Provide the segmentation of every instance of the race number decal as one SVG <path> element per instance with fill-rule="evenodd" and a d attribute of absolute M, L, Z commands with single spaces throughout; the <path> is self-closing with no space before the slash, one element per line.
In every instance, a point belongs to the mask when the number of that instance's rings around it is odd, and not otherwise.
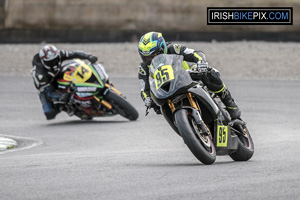
<path fill-rule="evenodd" d="M 228 126 L 224 126 L 218 125 L 217 136 L 217 147 L 227 147 L 228 130 Z"/>
<path fill-rule="evenodd" d="M 165 65 L 161 67 L 156 70 L 153 76 L 155 81 L 156 89 L 158 89 L 165 83 L 169 81 L 174 79 L 174 75 L 172 66 L 170 65 Z"/>
<path fill-rule="evenodd" d="M 92 74 L 92 70 L 90 68 L 83 65 L 80 65 L 75 71 L 72 75 L 71 77 L 65 73 L 64 78 L 65 80 L 72 81 L 75 83 L 84 83 L 90 78 Z M 70 80 L 71 79 L 73 80 Z"/>

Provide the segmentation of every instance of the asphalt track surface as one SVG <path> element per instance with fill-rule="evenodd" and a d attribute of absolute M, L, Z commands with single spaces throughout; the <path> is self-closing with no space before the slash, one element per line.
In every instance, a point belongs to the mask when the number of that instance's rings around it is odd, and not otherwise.
<path fill-rule="evenodd" d="M 27 77 L 0 76 L 0 89 L 0 135 L 9 137 L 18 141 L 20 147 L 0 153 L 0 200 L 37 199 L 138 199 L 243 199 L 300 199 L 300 133 L 299 129 L 300 109 L 299 103 L 300 95 L 300 81 L 244 80 L 225 80 L 242 111 L 242 117 L 247 123 L 255 144 L 255 154 L 249 162 L 233 162 L 229 156 L 219 156 L 213 165 L 207 166 L 200 163 L 187 148 L 180 137 L 171 129 L 162 117 L 151 112 L 146 118 L 144 106 L 139 96 L 139 87 L 138 80 L 134 78 L 111 78 L 116 87 L 124 93 L 129 101 L 136 107 L 140 115 L 137 121 L 131 122 L 119 116 L 100 118 L 90 121 L 82 121 L 75 117 L 70 117 L 63 113 L 59 114 L 55 120 L 47 121 L 43 115 L 41 106 L 31 78 Z"/>

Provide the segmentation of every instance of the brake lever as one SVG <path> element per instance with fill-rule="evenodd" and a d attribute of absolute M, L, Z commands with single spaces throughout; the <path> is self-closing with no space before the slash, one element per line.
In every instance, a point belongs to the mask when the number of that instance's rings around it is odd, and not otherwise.
<path fill-rule="evenodd" d="M 145 115 L 146 117 L 149 113 L 149 109 L 152 107 L 148 106 L 146 109 L 146 113 Z"/>

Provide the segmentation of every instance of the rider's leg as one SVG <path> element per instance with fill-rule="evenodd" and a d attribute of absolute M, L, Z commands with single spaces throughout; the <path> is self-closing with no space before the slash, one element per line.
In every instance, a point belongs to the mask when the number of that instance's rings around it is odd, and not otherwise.
<path fill-rule="evenodd" d="M 39 95 L 42 105 L 44 113 L 48 121 L 49 120 L 54 119 L 55 117 L 59 112 L 59 111 L 58 107 L 53 104 L 52 102 L 47 99 L 45 92 L 41 92 Z"/>
<path fill-rule="evenodd" d="M 221 100 L 226 107 L 226 109 L 229 113 L 232 119 L 239 119 L 241 115 L 241 112 L 231 95 L 231 94 L 228 89 L 223 82 L 220 77 L 220 75 L 219 71 L 213 68 L 210 71 L 205 74 L 202 81 L 207 87 L 217 95 L 218 95 Z"/>

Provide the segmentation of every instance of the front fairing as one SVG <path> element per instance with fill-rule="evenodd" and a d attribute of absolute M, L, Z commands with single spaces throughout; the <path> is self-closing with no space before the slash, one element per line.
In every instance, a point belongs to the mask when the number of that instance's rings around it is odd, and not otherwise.
<path fill-rule="evenodd" d="M 189 86 L 193 82 L 189 74 L 186 70 L 182 69 L 183 56 L 179 55 L 165 54 L 160 54 L 153 59 L 150 68 L 150 75 L 149 80 L 151 92 L 154 97 L 158 99 L 164 99 L 169 97 L 173 95 L 182 88 Z"/>
<path fill-rule="evenodd" d="M 102 65 L 100 64 L 89 64 L 89 65 L 78 59 L 76 59 L 72 61 L 63 66 L 63 67 L 58 80 L 59 88 L 62 89 L 66 88 L 72 84 L 75 86 L 77 93 L 78 96 L 83 97 L 96 94 L 99 91 L 104 88 L 104 86 L 108 79 L 108 75 L 106 74 L 104 69 Z"/>

